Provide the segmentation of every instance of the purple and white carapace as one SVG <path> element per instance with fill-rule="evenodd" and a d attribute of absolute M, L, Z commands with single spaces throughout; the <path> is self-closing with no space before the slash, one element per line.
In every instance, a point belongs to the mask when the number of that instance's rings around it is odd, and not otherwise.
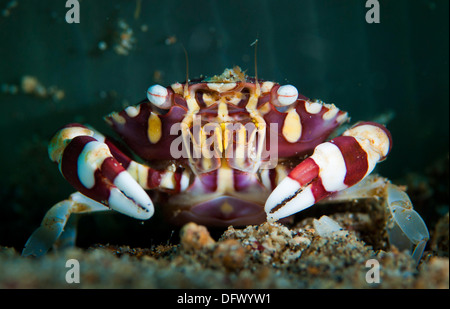
<path fill-rule="evenodd" d="M 154 214 L 154 201 L 165 214 L 169 222 L 183 224 L 192 221 L 202 224 L 218 226 L 259 224 L 267 220 L 277 220 L 288 217 L 328 197 L 333 197 L 358 183 L 371 173 L 377 163 L 387 156 L 392 146 L 391 134 L 384 126 L 371 122 L 361 122 L 347 130 L 343 134 L 328 141 L 329 136 L 342 124 L 349 121 L 348 114 L 335 106 L 305 97 L 292 85 L 283 85 L 246 76 L 239 67 L 224 70 L 221 75 L 206 79 L 173 84 L 168 87 L 153 85 L 147 91 L 147 99 L 137 105 L 109 115 L 105 119 L 127 145 L 128 149 L 120 149 L 109 139 L 88 126 L 72 123 L 59 130 L 50 143 L 49 154 L 66 180 L 78 191 L 49 210 L 41 225 L 25 244 L 24 255 L 40 255 L 46 252 L 60 236 L 70 214 L 107 210 L 114 210 L 140 220 L 147 220 Z"/>

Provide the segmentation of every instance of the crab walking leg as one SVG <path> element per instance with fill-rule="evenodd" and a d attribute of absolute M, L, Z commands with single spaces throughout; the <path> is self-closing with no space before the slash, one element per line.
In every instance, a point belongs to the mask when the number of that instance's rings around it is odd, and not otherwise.
<path fill-rule="evenodd" d="M 417 264 L 419 263 L 426 245 L 430 237 L 427 226 L 422 218 L 414 209 L 411 201 L 406 193 L 403 189 L 389 182 L 389 180 L 377 175 L 371 174 L 357 184 L 342 191 L 336 193 L 323 200 L 327 203 L 334 202 L 343 202 L 351 200 L 367 199 L 372 198 L 383 198 L 390 215 L 386 227 L 389 239 L 389 243 L 401 251 L 408 250 Z"/>
<path fill-rule="evenodd" d="M 58 163 L 61 173 L 72 186 L 86 196 L 107 206 L 112 209 L 134 218 L 144 220 L 148 219 L 154 214 L 154 209 L 152 201 L 144 190 L 112 155 L 110 149 L 104 141 L 104 137 L 96 132 L 84 126 L 77 124 L 71 124 L 59 131 L 52 140 L 49 147 L 49 155 L 52 160 Z"/>
<path fill-rule="evenodd" d="M 385 200 L 391 215 L 387 228 L 390 243 L 394 245 L 401 250 L 405 249 L 410 250 L 412 257 L 418 265 L 426 245 L 430 237 L 427 227 L 424 221 L 418 213 L 413 208 L 411 201 L 406 193 L 399 188 L 398 186 L 388 183 L 385 192 L 386 195 Z"/>
<path fill-rule="evenodd" d="M 343 190 L 356 184 L 373 171 L 377 162 L 382 161 L 387 155 L 392 145 L 390 133 L 384 126 L 369 121 L 357 124 L 345 132 L 341 136 L 317 146 L 312 156 L 305 160 L 292 170 L 288 175 L 275 189 L 266 201 L 265 210 L 269 220 L 277 220 L 299 212 L 313 205 L 323 199 L 336 192 Z"/>
<path fill-rule="evenodd" d="M 106 206 L 87 197 L 78 192 L 76 192 L 67 199 L 56 204 L 46 213 L 39 228 L 35 230 L 26 243 L 22 252 L 22 256 L 30 256 L 28 255 L 39 256 L 44 255 L 60 237 L 63 232 L 66 233 L 69 228 L 66 225 L 69 220 L 69 217 L 73 214 L 89 213 L 99 211 L 111 211 Z M 76 235 L 72 233 L 72 239 Z M 67 239 L 64 241 L 72 241 Z"/>

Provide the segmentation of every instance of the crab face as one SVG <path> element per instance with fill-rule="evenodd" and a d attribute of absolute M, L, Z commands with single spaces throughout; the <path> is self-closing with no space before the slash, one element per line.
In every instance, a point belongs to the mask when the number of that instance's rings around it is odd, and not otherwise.
<path fill-rule="evenodd" d="M 202 224 L 223 226 L 234 225 L 257 224 L 266 221 L 264 205 L 271 192 L 300 160 L 311 153 L 316 146 L 324 142 L 335 129 L 348 119 L 347 114 L 331 104 L 310 100 L 297 92 L 296 88 L 290 85 L 281 86 L 277 83 L 249 78 L 238 68 L 224 70 L 220 76 L 184 84 L 176 83 L 166 88 L 158 85 L 148 88 L 148 99 L 135 106 L 131 106 L 120 112 L 107 115 L 106 120 L 136 155 L 154 169 L 169 171 L 173 173 L 150 173 L 137 175 L 136 166 L 131 160 L 124 160 L 120 163 L 137 178 L 148 178 L 142 181 L 166 188 L 162 192 L 151 193 L 153 198 L 157 198 L 170 221 L 181 224 L 192 220 Z"/>

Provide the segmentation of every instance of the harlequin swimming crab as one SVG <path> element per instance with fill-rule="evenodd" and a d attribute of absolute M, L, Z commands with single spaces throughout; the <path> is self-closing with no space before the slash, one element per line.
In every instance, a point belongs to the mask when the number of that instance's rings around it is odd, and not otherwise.
<path fill-rule="evenodd" d="M 147 90 L 147 100 L 106 116 L 106 120 L 134 153 L 146 163 L 139 163 L 93 128 L 76 123 L 67 125 L 56 133 L 49 145 L 49 156 L 58 166 L 65 179 L 78 191 L 65 200 L 53 206 L 46 214 L 39 228 L 32 234 L 23 251 L 23 255 L 42 255 L 60 238 L 70 215 L 96 211 L 113 210 L 140 220 L 146 220 L 153 216 L 154 208 L 151 196 L 158 199 L 170 222 L 181 224 L 191 221 L 203 224 L 220 226 L 258 224 L 266 220 L 273 221 L 288 217 L 325 199 L 346 199 L 374 197 L 368 193 L 374 186 L 379 187 L 391 213 L 389 229 L 399 245 L 410 247 L 416 259 L 420 258 L 429 235 L 422 218 L 413 210 L 408 197 L 401 189 L 380 177 L 368 177 L 377 163 L 385 159 L 392 146 L 391 134 L 384 126 L 373 122 L 361 122 L 346 130 L 342 135 L 326 141 L 336 128 L 349 120 L 348 114 L 335 106 L 305 97 L 292 85 L 283 85 L 246 76 L 238 66 L 212 78 L 175 84 L 168 87 L 154 85 Z M 67 227 L 64 234 L 75 234 Z"/>

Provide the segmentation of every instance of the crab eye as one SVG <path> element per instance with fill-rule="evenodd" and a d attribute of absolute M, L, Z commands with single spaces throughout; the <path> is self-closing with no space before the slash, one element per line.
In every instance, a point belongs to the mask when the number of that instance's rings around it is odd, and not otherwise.
<path fill-rule="evenodd" d="M 278 100 L 281 105 L 284 106 L 290 105 L 296 101 L 298 97 L 298 92 L 297 88 L 291 85 L 283 85 L 277 90 Z"/>
<path fill-rule="evenodd" d="M 167 88 L 164 87 L 156 84 L 148 88 L 147 93 L 147 97 L 150 102 L 156 106 L 163 109 L 166 109 L 170 107 L 170 103 L 168 99 L 168 92 Z"/>

